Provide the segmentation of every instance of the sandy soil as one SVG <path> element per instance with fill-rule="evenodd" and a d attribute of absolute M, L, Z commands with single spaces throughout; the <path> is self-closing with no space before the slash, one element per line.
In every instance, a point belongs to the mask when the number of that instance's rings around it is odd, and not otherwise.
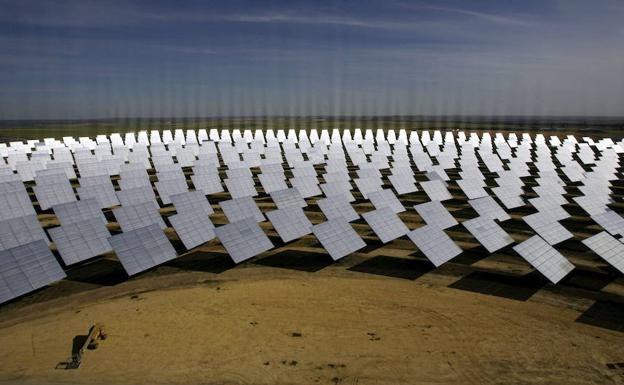
<path fill-rule="evenodd" d="M 580 312 L 569 307 L 553 306 L 538 298 L 523 302 L 476 294 L 442 287 L 431 281 L 449 279 L 442 276 L 414 281 L 357 273 L 331 266 L 319 272 L 310 273 L 248 265 L 235 268 L 218 275 L 204 272 L 180 272 L 162 276 L 152 274 L 114 286 L 106 286 L 51 301 L 4 311 L 0 320 L 0 383 L 157 384 L 428 384 L 621 384 L 624 377 L 606 367 L 606 363 L 623 361 L 624 353 L 624 334 L 573 322 Z M 55 365 L 69 357 L 74 336 L 85 333 L 93 322 L 104 322 L 110 337 L 95 351 L 87 351 L 82 368 L 73 371 L 55 370 Z"/>

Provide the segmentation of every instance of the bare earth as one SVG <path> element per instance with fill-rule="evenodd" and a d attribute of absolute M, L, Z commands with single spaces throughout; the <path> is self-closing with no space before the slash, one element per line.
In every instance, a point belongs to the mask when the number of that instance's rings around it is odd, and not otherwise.
<path fill-rule="evenodd" d="M 351 272 L 338 263 L 313 274 L 248 264 L 217 274 L 202 272 L 176 271 L 165 274 L 149 273 L 114 286 L 105 286 L 45 302 L 4 310 L 0 318 L 0 383 L 179 384 L 448 384 L 620 384 L 624 377 L 606 367 L 606 363 L 623 361 L 624 353 L 624 334 L 573 322 L 580 312 L 571 305 L 565 305 L 552 294 L 539 294 L 524 302 L 467 292 L 443 287 L 454 279 L 443 274 L 428 274 L 415 281 Z M 55 365 L 69 357 L 73 336 L 86 333 L 88 325 L 103 321 L 110 337 L 95 351 L 87 351 L 82 368 L 73 371 L 55 370 Z"/>

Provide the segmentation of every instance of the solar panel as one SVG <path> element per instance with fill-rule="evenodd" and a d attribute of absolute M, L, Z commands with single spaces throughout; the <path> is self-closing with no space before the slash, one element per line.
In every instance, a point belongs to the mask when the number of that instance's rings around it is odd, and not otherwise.
<path fill-rule="evenodd" d="M 40 240 L 8 249 L 0 251 L 0 303 L 3 303 L 62 279 L 66 276 L 63 270 L 60 266 L 44 241 Z"/>
<path fill-rule="evenodd" d="M 214 226 L 204 211 L 199 210 L 197 211 L 187 211 L 168 217 L 170 222 L 187 250 L 189 250 L 213 239 L 216 237 Z"/>
<path fill-rule="evenodd" d="M 115 190 L 112 184 L 109 179 L 108 184 L 93 185 L 85 186 L 81 186 L 76 189 L 78 195 L 81 200 L 94 199 L 96 200 L 99 208 L 101 209 L 119 205 L 120 203 L 115 192 Z"/>
<path fill-rule="evenodd" d="M 159 194 L 162 203 L 166 205 L 171 203 L 170 195 L 180 194 L 188 191 L 188 187 L 184 179 L 181 181 L 177 179 L 168 179 L 166 180 L 162 180 L 155 182 L 155 186 Z"/>
<path fill-rule="evenodd" d="M 597 214 L 591 216 L 591 218 L 608 232 L 612 235 L 617 235 L 624 236 L 624 219 L 619 214 L 612 210 L 608 208 L 605 212 Z"/>
<path fill-rule="evenodd" d="M 457 225 L 458 223 L 455 219 L 439 201 L 431 201 L 414 206 L 414 208 L 425 223 L 435 228 L 444 229 Z"/>
<path fill-rule="evenodd" d="M 356 201 L 350 191 L 351 186 L 347 181 L 346 183 L 334 181 L 335 182 L 329 182 L 322 184 L 319 186 L 323 192 L 323 193 L 327 198 L 334 197 L 341 197 L 349 202 Z"/>
<path fill-rule="evenodd" d="M 121 190 L 116 192 L 117 197 L 122 206 L 128 206 L 145 203 L 150 203 L 157 210 L 159 206 L 155 199 L 155 195 L 153 189 L 150 187 L 144 186 L 125 190 Z"/>
<path fill-rule="evenodd" d="M 36 214 L 35 210 L 22 182 L 18 181 L 19 182 L 6 182 L 0 183 L 0 220 L 3 220 Z"/>
<path fill-rule="evenodd" d="M 47 236 L 42 228 L 36 215 L 29 215 L 27 216 L 13 218 L 6 220 L 0 221 L 0 250 L 5 250 L 39 240 L 44 240 L 47 244 L 49 241 Z"/>
<path fill-rule="evenodd" d="M 553 246 L 567 239 L 573 238 L 573 234 L 570 232 L 554 218 L 547 213 L 538 212 L 534 214 L 529 215 L 522 218 L 534 231 L 548 243 Z"/>
<path fill-rule="evenodd" d="M 275 191 L 283 190 L 288 188 L 287 183 L 286 185 L 285 178 L 283 172 L 274 172 L 270 173 L 263 173 L 258 175 L 259 180 L 264 189 L 265 193 L 269 194 Z"/>
<path fill-rule="evenodd" d="M 318 185 L 318 179 L 314 176 L 299 176 L 289 180 L 292 187 L 297 189 L 303 198 L 307 198 L 317 196 L 322 194 L 322 192 Z"/>
<path fill-rule="evenodd" d="M 93 199 L 87 199 L 55 205 L 52 208 L 61 225 L 67 225 L 89 219 L 94 218 L 98 219 L 102 223 L 106 225 L 107 221 L 99 206 L 97 200 L 92 198 Z"/>
<path fill-rule="evenodd" d="M 224 182 L 232 198 L 252 197 L 258 195 L 253 180 L 249 177 L 237 177 L 233 178 L 224 179 L 223 183 Z"/>
<path fill-rule="evenodd" d="M 142 187 L 147 187 L 151 188 L 152 185 L 149 177 L 123 177 L 117 181 L 117 182 L 121 190 L 125 190 Z M 132 171 L 138 171 L 137 169 Z"/>
<path fill-rule="evenodd" d="M 332 258 L 333 260 L 337 260 L 346 256 L 366 246 L 366 244 L 349 223 L 339 219 L 334 219 L 312 226 L 312 231 L 317 238 Z"/>
<path fill-rule="evenodd" d="M 382 182 L 380 178 L 374 177 L 367 177 L 361 178 L 354 179 L 354 182 L 358 188 L 364 199 L 368 199 L 368 194 L 376 191 L 380 191 L 382 188 Z"/>
<path fill-rule="evenodd" d="M 215 173 L 211 174 L 201 174 L 191 175 L 191 179 L 194 186 L 196 190 L 200 190 L 206 195 L 218 193 L 224 191 L 221 181 L 218 174 Z M 254 190 L 255 193 L 255 187 Z"/>
<path fill-rule="evenodd" d="M 162 230 L 157 224 L 151 224 L 146 226 L 138 228 L 119 234 L 112 236 L 108 240 L 119 260 L 122 264 L 128 275 L 134 275 L 176 258 L 176 252 Z"/>
<path fill-rule="evenodd" d="M 478 178 L 473 178 L 469 179 L 463 179 L 455 181 L 462 190 L 468 199 L 477 199 L 483 197 L 488 196 L 488 194 L 483 187 L 486 186 L 484 182 Z"/>
<path fill-rule="evenodd" d="M 513 247 L 515 251 L 554 284 L 558 282 L 574 269 L 574 265 L 572 264 L 561 254 L 540 237 L 536 235 Z"/>
<path fill-rule="evenodd" d="M 285 188 L 287 189 L 271 192 L 271 198 L 279 209 L 283 208 L 292 207 L 298 207 L 302 208 L 307 206 L 306 202 L 299 193 L 296 188 Z"/>
<path fill-rule="evenodd" d="M 404 178 L 402 175 L 389 175 L 388 179 L 396 191 L 398 195 L 402 195 L 419 191 L 416 185 L 412 180 Z"/>
<path fill-rule="evenodd" d="M 57 183 L 38 186 L 33 187 L 38 202 L 40 206 L 41 210 L 46 210 L 57 204 L 71 202 L 76 200 L 73 189 L 69 181 L 68 180 L 64 180 Z"/>
<path fill-rule="evenodd" d="M 359 219 L 361 217 L 359 215 L 349 203 L 341 197 L 331 197 L 322 199 L 315 201 L 325 216 L 329 220 L 338 219 L 343 220 L 349 222 Z"/>
<path fill-rule="evenodd" d="M 283 241 L 284 242 L 289 242 L 311 233 L 311 227 L 312 225 L 302 209 L 298 207 L 288 207 L 268 212 L 266 214 L 269 220 Z"/>
<path fill-rule="evenodd" d="M 196 212 L 204 214 L 206 216 L 213 214 L 214 211 L 210 203 L 206 198 L 203 192 L 199 191 L 188 191 L 178 194 L 171 195 L 170 198 L 178 214 L 179 213 L 194 213 Z"/>
<path fill-rule="evenodd" d="M 502 222 L 511 219 L 511 218 L 503 208 L 499 206 L 497 202 L 491 197 L 487 196 L 488 197 L 484 197 L 467 201 L 470 205 L 479 215 L 481 217 L 496 219 Z"/>
<path fill-rule="evenodd" d="M 609 202 L 602 199 L 597 199 L 596 197 L 586 196 L 582 196 L 578 197 L 574 197 L 573 200 L 581 207 L 591 216 L 598 215 L 604 213 L 609 208 L 605 205 Z"/>
<path fill-rule="evenodd" d="M 387 189 L 383 189 L 379 191 L 375 191 L 368 194 L 368 198 L 374 206 L 378 209 L 385 207 L 390 208 L 394 213 L 398 213 L 406 211 L 404 207 L 396 196 L 391 190 Z"/>
<path fill-rule="evenodd" d="M 447 189 L 444 182 L 440 180 L 432 180 L 430 181 L 420 182 L 421 187 L 432 201 L 442 201 L 452 199 L 452 196 Z"/>
<path fill-rule="evenodd" d="M 461 253 L 462 251 L 443 230 L 427 225 L 411 231 L 407 233 L 408 237 L 433 264 L 437 267 L 450 260 Z"/>
<path fill-rule="evenodd" d="M 397 214 L 388 207 L 383 207 L 373 211 L 362 214 L 362 216 L 378 237 L 382 243 L 386 243 L 403 236 L 407 234 L 409 230 L 405 224 L 400 219 Z"/>
<path fill-rule="evenodd" d="M 484 217 L 478 217 L 462 222 L 462 225 L 491 253 L 492 253 L 514 242 L 513 238 L 500 227 L 493 219 Z"/>
<path fill-rule="evenodd" d="M 272 243 L 253 218 L 247 218 L 222 226 L 218 227 L 214 230 L 217 236 L 234 262 L 239 263 L 259 254 L 269 250 L 273 247 Z"/>
<path fill-rule="evenodd" d="M 114 208 L 112 211 L 123 232 L 126 232 L 140 228 L 152 224 L 157 224 L 160 229 L 165 229 L 166 226 L 158 210 L 153 205 L 150 201 L 142 203 Z"/>
<path fill-rule="evenodd" d="M 98 218 L 93 218 L 72 222 L 49 230 L 49 234 L 55 244 L 60 255 L 66 265 L 71 265 L 111 251 L 112 249 L 108 241 L 110 234 L 104 223 Z"/>
<path fill-rule="evenodd" d="M 239 221 L 247 218 L 251 218 L 258 222 L 262 222 L 266 219 L 251 197 L 243 197 L 230 200 L 223 201 L 219 203 L 222 210 L 230 223 Z"/>
<path fill-rule="evenodd" d="M 604 231 L 582 241 L 583 245 L 584 244 L 607 262 L 622 273 L 624 273 L 624 244 L 619 241 Z"/>

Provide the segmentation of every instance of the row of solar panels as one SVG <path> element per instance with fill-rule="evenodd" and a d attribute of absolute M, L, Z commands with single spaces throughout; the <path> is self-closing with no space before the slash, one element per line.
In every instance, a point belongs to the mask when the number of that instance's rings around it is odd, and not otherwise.
<path fill-rule="evenodd" d="M 362 216 L 383 243 L 405 235 L 437 266 L 462 252 L 443 230 L 458 223 L 439 202 L 452 198 L 446 184 L 450 179 L 444 170 L 459 167 L 461 179 L 456 181 L 480 216 L 462 224 L 491 253 L 514 242 L 496 222 L 506 220 L 509 216 L 488 193 L 479 160 L 496 176 L 497 187 L 488 188 L 507 209 L 524 206 L 522 177 L 529 176 L 529 161 L 538 169 L 538 186 L 532 187 L 539 197 L 528 200 L 539 212 L 523 218 L 538 234 L 513 248 L 553 282 L 557 282 L 574 267 L 551 246 L 573 236 L 558 221 L 570 216 L 561 206 L 566 203 L 563 175 L 570 182 L 579 182 L 585 195 L 574 199 L 607 231 L 583 241 L 611 264 L 623 272 L 621 249 L 624 245 L 612 236 L 621 236 L 624 219 L 606 205 L 610 202 L 610 180 L 617 178 L 620 145 L 608 140 L 579 144 L 572 137 L 558 143 L 551 138 L 550 144 L 524 136 L 521 141 L 495 139 L 493 145 L 488 135 L 464 140 L 436 132 L 428 142 L 423 131 L 421 140 L 395 141 L 391 146 L 384 138 L 376 137 L 376 143 L 332 138 L 329 143 L 321 139 L 308 147 L 300 135 L 297 144 L 284 138 L 255 147 L 242 136 L 229 143 L 201 142 L 198 146 L 154 144 L 148 147 L 135 146 L 116 159 L 118 167 L 83 167 L 85 160 L 107 161 L 112 158 L 98 157 L 98 149 L 115 148 L 100 138 L 94 150 L 82 145 L 59 153 L 68 166 L 58 167 L 56 148 L 51 148 L 48 154 L 54 167 L 32 170 L 33 189 L 41 210 L 53 209 L 61 225 L 48 231 L 66 265 L 114 250 L 130 275 L 175 257 L 175 251 L 162 231 L 166 226 L 158 211 L 159 206 L 147 169 L 155 168 L 158 181 L 153 183 L 163 205 L 173 203 L 178 213 L 168 219 L 189 250 L 217 236 L 236 263 L 273 248 L 271 243 L 257 223 L 265 218 L 251 197 L 258 195 L 250 167 L 260 167 L 258 179 L 265 192 L 270 194 L 279 209 L 265 214 L 285 243 L 313 232 L 334 259 L 338 259 L 363 247 L 364 242 L 347 222 L 360 218 L 351 205 L 353 182 L 365 199 L 370 200 L 377 209 Z M 2 258 L 2 302 L 41 286 L 22 286 L 20 278 L 34 274 L 30 282 L 51 282 L 58 279 L 58 269 L 47 271 L 54 264 L 50 252 L 45 259 L 42 246 L 49 242 L 38 221 L 21 176 L 20 164 L 8 162 L 2 174 L 0 206 L 0 243 L 7 262 Z M 432 201 L 414 207 L 427 225 L 411 232 L 396 214 L 406 210 L 392 190 L 385 189 L 381 170 L 390 168 L 392 174 L 386 177 L 398 195 L 418 191 L 413 168 L 426 172 L 430 180 L 418 183 Z M 212 208 L 205 195 L 224 191 L 219 170 L 226 165 L 224 183 L 233 199 L 219 203 L 230 224 L 215 228 L 209 218 Z M 305 198 L 321 195 L 327 197 L 316 202 L 329 221 L 312 226 L 302 209 L 307 205 Z M 124 233 L 111 237 L 100 209 L 119 205 L 112 212 Z M 192 183 L 197 191 L 190 192 L 182 167 L 193 166 Z M 80 174 L 77 202 L 70 180 L 75 178 L 74 163 Z M 16 250 L 29 250 L 36 263 L 26 256 L 11 259 Z M 592 159 L 577 157 L 586 144 L 593 151 Z M 179 162 L 180 150 L 192 150 L 185 164 Z M 357 167 L 356 178 L 352 179 L 346 158 Z M 25 155 L 31 145 L 10 145 Z M 323 184 L 318 180 L 317 165 L 324 165 Z M 118 191 L 109 177 L 118 174 Z M 141 154 L 139 163 L 129 156 L 134 153 Z M 45 273 L 49 280 L 37 275 Z"/>

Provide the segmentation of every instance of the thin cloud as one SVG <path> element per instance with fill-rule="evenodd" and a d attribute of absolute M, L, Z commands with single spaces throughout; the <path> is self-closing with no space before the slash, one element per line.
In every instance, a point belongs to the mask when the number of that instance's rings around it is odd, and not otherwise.
<path fill-rule="evenodd" d="M 401 3 L 400 5 L 405 8 L 416 10 L 428 10 L 474 17 L 482 20 L 501 25 L 521 27 L 533 27 L 538 25 L 534 22 L 518 18 L 510 17 L 502 15 L 458 8 L 441 6 L 431 5 L 427 4 L 423 5 L 414 5 Z"/>

